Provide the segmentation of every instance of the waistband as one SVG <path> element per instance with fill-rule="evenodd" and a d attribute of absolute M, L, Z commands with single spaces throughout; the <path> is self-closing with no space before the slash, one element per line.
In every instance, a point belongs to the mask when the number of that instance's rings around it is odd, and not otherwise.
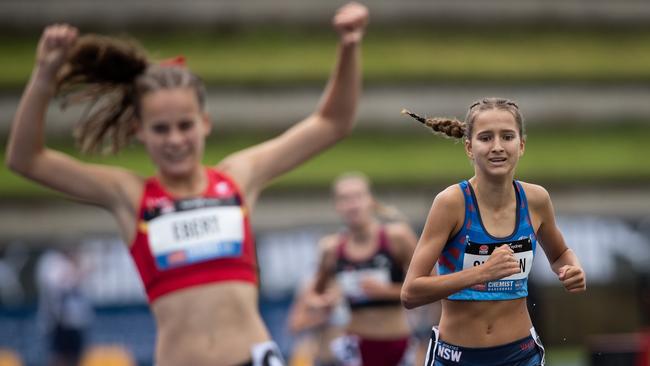
<path fill-rule="evenodd" d="M 429 366 L 441 364 L 448 365 L 471 366 L 475 365 L 488 366 L 501 366 L 508 365 L 536 357 L 540 358 L 539 365 L 545 365 L 544 354 L 544 349 L 538 336 L 534 328 L 530 328 L 531 335 L 516 341 L 498 346 L 481 348 L 462 347 L 439 340 L 439 331 L 434 327 L 432 331 L 431 341 L 427 353 L 427 359 L 424 365 Z"/>

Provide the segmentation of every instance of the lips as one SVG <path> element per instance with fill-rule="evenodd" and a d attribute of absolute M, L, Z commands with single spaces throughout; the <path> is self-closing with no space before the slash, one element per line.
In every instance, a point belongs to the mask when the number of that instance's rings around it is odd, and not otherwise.
<path fill-rule="evenodd" d="M 184 152 L 166 152 L 164 155 L 165 159 L 172 162 L 175 162 L 184 160 L 189 154 L 190 153 Z"/>
<path fill-rule="evenodd" d="M 506 162 L 507 158 L 505 157 L 492 157 L 494 158 L 489 158 L 488 161 L 490 161 L 492 163 L 501 163 Z"/>

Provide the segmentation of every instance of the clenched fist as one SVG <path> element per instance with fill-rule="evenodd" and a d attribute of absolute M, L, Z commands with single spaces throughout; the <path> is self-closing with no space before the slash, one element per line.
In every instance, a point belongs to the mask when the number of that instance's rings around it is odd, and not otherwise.
<path fill-rule="evenodd" d="M 369 17 L 368 9 L 363 5 L 355 2 L 351 2 L 339 8 L 332 21 L 334 27 L 340 35 L 342 43 L 346 45 L 358 43 L 362 40 L 366 26 L 367 26 Z"/>
<path fill-rule="evenodd" d="M 586 280 L 584 271 L 580 266 L 565 265 L 560 268 L 558 273 L 558 277 L 564 286 L 566 290 L 573 293 L 577 292 L 581 292 L 586 290 Z"/>
<path fill-rule="evenodd" d="M 78 35 L 78 30 L 75 28 L 66 24 L 57 24 L 46 27 L 38 43 L 36 58 L 37 66 L 49 76 L 54 77 L 58 71 L 65 62 L 67 53 L 75 43 Z"/>
<path fill-rule="evenodd" d="M 501 279 L 520 272 L 519 262 L 515 257 L 512 249 L 507 245 L 502 245 L 495 249 L 485 263 L 479 266 L 482 271 L 485 278 L 485 282 Z"/>

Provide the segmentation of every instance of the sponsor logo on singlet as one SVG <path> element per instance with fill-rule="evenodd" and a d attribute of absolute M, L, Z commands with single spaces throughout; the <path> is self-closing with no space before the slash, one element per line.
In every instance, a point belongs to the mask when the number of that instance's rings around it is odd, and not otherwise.
<path fill-rule="evenodd" d="M 489 246 L 484 244 L 479 247 L 479 255 L 485 255 L 489 254 Z"/>

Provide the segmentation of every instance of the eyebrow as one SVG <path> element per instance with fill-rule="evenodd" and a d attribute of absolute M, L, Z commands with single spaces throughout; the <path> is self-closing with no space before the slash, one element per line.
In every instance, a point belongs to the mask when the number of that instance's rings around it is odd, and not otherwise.
<path fill-rule="evenodd" d="M 494 134 L 495 132 L 495 131 L 490 129 L 486 130 L 478 131 L 477 130 L 476 135 L 487 134 Z M 496 131 L 497 134 L 498 133 L 515 133 L 518 131 L 514 129 L 504 129 L 502 130 Z"/>

